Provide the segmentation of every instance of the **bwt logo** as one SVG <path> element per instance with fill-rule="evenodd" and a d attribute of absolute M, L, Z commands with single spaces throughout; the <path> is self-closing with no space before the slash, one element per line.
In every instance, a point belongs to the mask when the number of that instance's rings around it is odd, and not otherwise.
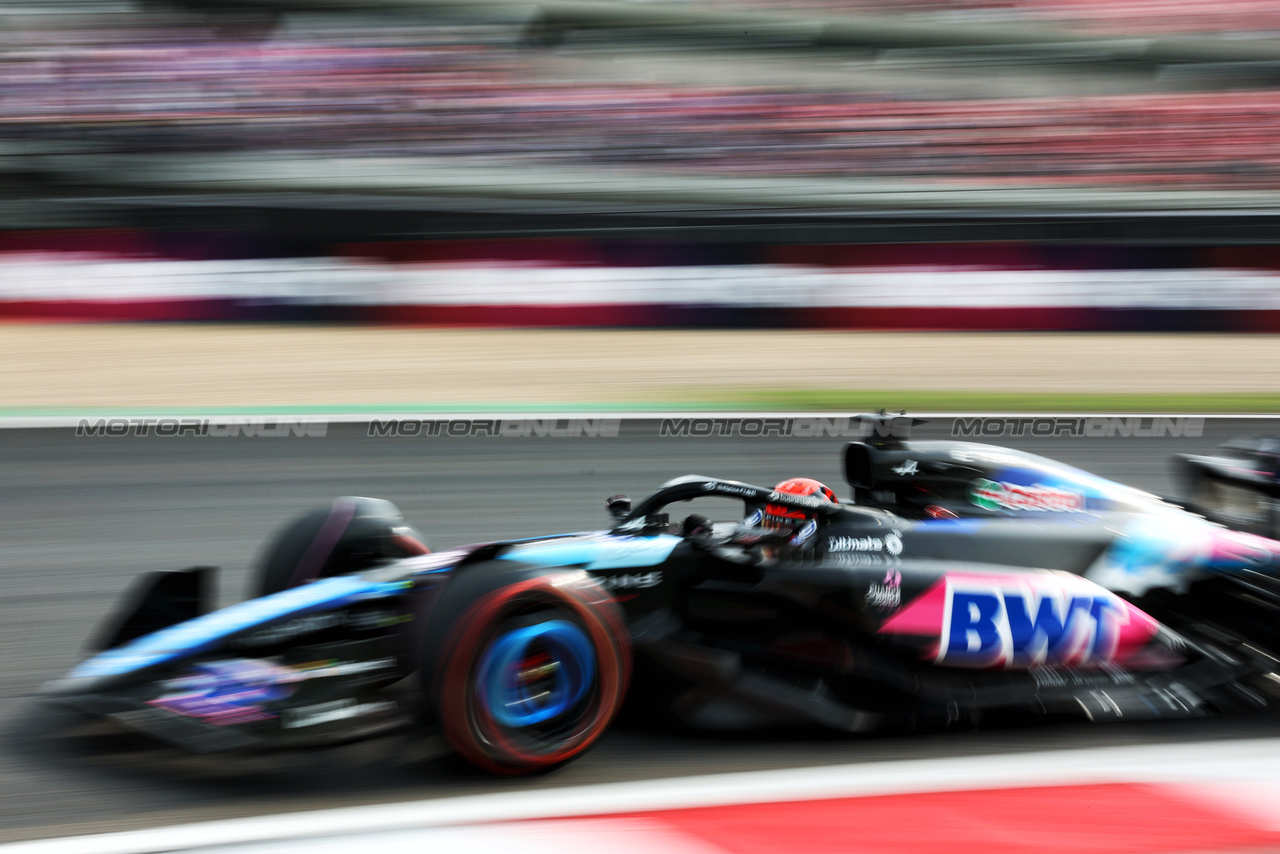
<path fill-rule="evenodd" d="M 994 590 L 969 590 L 951 589 L 937 658 L 939 662 L 971 667 L 1032 665 L 1046 663 L 1074 665 L 1109 661 L 1115 658 L 1120 626 L 1126 615 L 1122 602 L 1111 596 L 1030 595 Z"/>
<path fill-rule="evenodd" d="M 1052 437 L 1057 436 L 1100 438 L 1129 437 L 1182 437 L 1197 438 L 1203 435 L 1205 418 L 1201 417 L 993 417 L 957 418 L 952 422 L 951 437 L 956 438 L 988 438 L 1014 436 Z"/>

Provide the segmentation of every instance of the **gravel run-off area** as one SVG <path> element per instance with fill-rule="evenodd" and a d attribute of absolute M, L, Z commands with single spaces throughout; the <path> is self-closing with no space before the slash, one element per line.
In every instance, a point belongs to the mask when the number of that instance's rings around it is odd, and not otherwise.
<path fill-rule="evenodd" d="M 727 399 L 756 390 L 826 389 L 1161 394 L 1275 392 L 1280 375 L 1280 335 L 1134 334 L 771 331 L 486 329 L 165 324 L 10 324 L 0 326 L 0 407 L 250 407 L 351 405 L 589 405 L 667 403 L 696 406 L 703 398 Z"/>

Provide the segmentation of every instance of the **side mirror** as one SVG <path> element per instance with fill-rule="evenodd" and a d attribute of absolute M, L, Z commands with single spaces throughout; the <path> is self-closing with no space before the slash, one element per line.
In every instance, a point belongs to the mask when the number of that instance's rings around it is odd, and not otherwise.
<path fill-rule="evenodd" d="M 607 498 L 605 502 L 606 509 L 609 515 L 613 518 L 619 520 L 626 518 L 630 513 L 632 509 L 632 504 L 631 500 L 628 496 L 620 494 Z"/>

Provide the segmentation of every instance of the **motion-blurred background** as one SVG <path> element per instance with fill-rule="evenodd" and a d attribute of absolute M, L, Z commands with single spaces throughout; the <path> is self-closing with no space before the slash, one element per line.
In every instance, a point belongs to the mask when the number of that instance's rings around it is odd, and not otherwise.
<path fill-rule="evenodd" d="M 1005 391 L 1004 407 L 1026 412 L 1043 390 L 1115 394 L 1094 407 L 1131 413 L 1137 392 L 1268 392 L 1258 409 L 1277 408 L 1280 336 L 1197 333 L 1280 332 L 1280 0 L 255 0 L 0 0 L 0 321 L 210 321 L 209 325 L 0 323 L 0 413 L 220 410 L 235 413 L 416 405 L 696 404 L 987 409 L 995 398 L 938 398 L 938 390 Z M 227 567 L 225 596 L 239 596 L 259 544 L 284 520 L 341 493 L 385 496 L 427 527 L 436 546 L 601 524 L 600 499 L 623 489 L 640 496 L 668 477 L 694 470 L 765 483 L 801 474 L 839 483 L 837 444 L 826 439 L 618 441 L 369 439 L 361 426 L 334 426 L 326 439 L 85 438 L 36 430 L 5 433 L 4 625 L 0 717 L 22 712 L 34 687 L 67 671 L 90 627 L 140 570 L 206 563 Z M 0 739 L 0 840 L 484 790 L 490 783 L 421 773 L 422 752 L 398 744 L 269 772 L 152 765 L 130 747 L 94 763 L 29 726 Z M 623 733 L 562 774 L 520 788 L 751 768 L 1206 737 L 1203 726 L 1180 729 L 1066 728 L 948 740 L 706 742 Z M 1176 440 L 1055 446 L 1053 456 L 1145 488 L 1166 490 L 1168 454 L 1198 446 Z M 1222 723 L 1209 738 L 1274 733 L 1271 719 Z M 1062 412 L 1082 403 L 1057 396 L 1038 405 Z M 1199 450 L 1236 434 L 1211 427 Z M 1162 403 L 1185 413 L 1204 397 Z"/>
<path fill-rule="evenodd" d="M 1280 327 L 1280 5 L 1271 0 L 568 0 L 146 0 L 11 0 L 0 5 L 0 316 L 14 318 L 358 321 L 427 324 L 574 326 L 1277 331 Z"/>

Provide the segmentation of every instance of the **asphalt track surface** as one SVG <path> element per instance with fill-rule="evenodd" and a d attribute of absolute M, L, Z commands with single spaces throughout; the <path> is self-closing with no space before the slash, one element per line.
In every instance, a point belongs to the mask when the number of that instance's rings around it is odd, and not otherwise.
<path fill-rule="evenodd" d="M 627 421 L 616 438 L 370 438 L 364 425 L 331 425 L 325 438 L 76 438 L 72 429 L 0 430 L 4 485 L 0 493 L 0 647 L 5 665 L 0 673 L 0 842 L 277 812 L 529 788 L 873 760 L 982 755 L 1026 750 L 1280 735 L 1280 716 L 1274 713 L 1173 723 L 1094 726 L 1070 721 L 906 735 L 835 736 L 797 733 L 715 736 L 663 732 L 638 724 L 614 729 L 593 752 L 563 770 L 528 780 L 495 780 L 461 770 L 431 738 L 405 735 L 324 750 L 233 760 L 188 756 L 99 724 L 80 724 L 31 700 L 38 687 L 74 665 L 94 627 L 141 571 L 200 564 L 222 566 L 220 599 L 226 604 L 241 597 L 262 543 L 284 521 L 339 494 L 372 495 L 392 499 L 438 548 L 468 542 L 604 527 L 603 498 L 622 491 L 639 498 L 670 477 L 693 472 L 768 484 L 795 475 L 815 476 L 842 490 L 838 438 L 659 438 L 656 421 Z M 1045 454 L 1162 495 L 1174 493 L 1167 460 L 1176 451 L 1209 450 L 1227 437 L 1280 430 L 1280 422 L 1209 418 L 1202 438 L 1008 438 L 1002 443 Z M 939 422 L 918 431 L 921 438 L 945 438 L 947 425 Z"/>

